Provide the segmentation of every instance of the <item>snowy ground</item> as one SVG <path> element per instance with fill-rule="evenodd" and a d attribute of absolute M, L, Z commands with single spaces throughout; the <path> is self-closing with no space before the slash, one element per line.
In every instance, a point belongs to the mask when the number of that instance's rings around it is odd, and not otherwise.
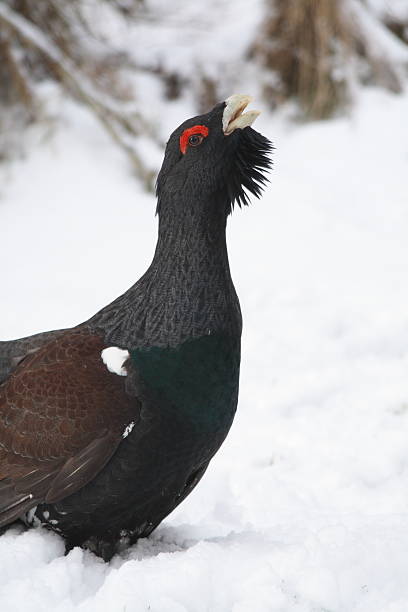
<path fill-rule="evenodd" d="M 151 536 L 108 564 L 77 548 L 64 558 L 61 538 L 42 530 L 11 530 L 0 538 L 0 608 L 2 612 L 140 611 L 165 612 L 406 612 L 408 608 L 408 295 L 407 271 L 408 253 L 408 96 L 395 97 L 376 90 L 363 92 L 351 117 L 302 126 L 291 124 L 281 114 L 261 116 L 256 126 L 276 143 L 275 168 L 265 197 L 246 210 L 236 211 L 228 226 L 231 266 L 244 315 L 243 360 L 239 408 L 232 432 L 198 488 Z M 125 161 L 88 113 L 65 101 L 62 124 L 53 137 L 36 147 L 30 158 L 1 170 L 0 207 L 2 282 L 0 338 L 4 339 L 78 323 L 126 289 L 145 270 L 153 253 L 156 228 L 154 197 L 144 194 L 129 173 Z M 160 130 L 167 133 L 190 114 L 189 104 L 169 103 Z"/>

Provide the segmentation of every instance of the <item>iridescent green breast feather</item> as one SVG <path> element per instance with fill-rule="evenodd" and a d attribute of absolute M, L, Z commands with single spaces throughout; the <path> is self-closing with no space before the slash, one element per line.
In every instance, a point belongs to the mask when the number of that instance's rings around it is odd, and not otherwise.
<path fill-rule="evenodd" d="M 177 412 L 182 417 L 198 427 L 213 430 L 224 427 L 226 422 L 232 420 L 235 411 L 238 392 L 240 353 L 240 340 L 223 334 L 211 334 L 185 342 L 176 347 L 155 347 L 130 351 L 132 360 L 145 384 L 151 389 L 155 389 L 155 395 L 163 400 L 162 404 Z"/>

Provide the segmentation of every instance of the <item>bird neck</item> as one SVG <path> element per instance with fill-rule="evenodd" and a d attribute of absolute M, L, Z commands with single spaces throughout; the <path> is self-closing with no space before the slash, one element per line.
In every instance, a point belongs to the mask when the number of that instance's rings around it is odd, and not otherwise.
<path fill-rule="evenodd" d="M 231 278 L 226 243 L 226 215 L 212 203 L 207 206 L 198 202 L 175 206 L 160 205 L 158 240 L 153 260 L 145 274 L 123 295 L 91 319 L 90 323 L 103 329 L 108 341 L 130 349 L 147 346 L 177 346 L 186 341 L 206 335 L 221 333 L 236 337 L 240 337 L 242 324 L 239 304 Z"/>
<path fill-rule="evenodd" d="M 193 294 L 201 287 L 214 289 L 221 282 L 231 282 L 226 240 L 226 217 L 220 214 L 207 215 L 205 210 L 194 211 L 193 207 L 185 207 L 180 209 L 176 215 L 162 207 L 159 219 L 158 239 L 154 257 L 151 267 L 152 273 L 165 285 L 175 288 L 184 287 L 184 292 L 188 286 Z"/>

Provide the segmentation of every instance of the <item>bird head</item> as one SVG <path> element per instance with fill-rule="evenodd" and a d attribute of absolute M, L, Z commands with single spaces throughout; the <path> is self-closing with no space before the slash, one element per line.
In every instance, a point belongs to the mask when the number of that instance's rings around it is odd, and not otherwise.
<path fill-rule="evenodd" d="M 171 135 L 167 144 L 163 163 L 157 181 L 158 211 L 159 215 L 164 201 L 181 206 L 185 204 L 200 206 L 221 206 L 226 215 L 232 210 L 235 202 L 240 206 L 249 204 L 248 193 L 259 197 L 267 180 L 265 174 L 271 167 L 270 153 L 273 147 L 269 140 L 250 127 L 260 113 L 254 110 L 244 112 L 252 97 L 236 93 L 217 105 L 208 113 L 189 119 L 180 125 Z"/>

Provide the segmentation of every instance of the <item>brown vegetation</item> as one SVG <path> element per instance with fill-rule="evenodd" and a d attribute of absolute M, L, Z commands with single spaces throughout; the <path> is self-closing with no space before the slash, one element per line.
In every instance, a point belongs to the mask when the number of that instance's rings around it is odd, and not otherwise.
<path fill-rule="evenodd" d="M 397 70 L 383 57 L 381 48 L 373 49 L 361 28 L 359 18 L 349 9 L 352 5 L 341 0 L 268 0 L 269 13 L 258 39 L 254 44 L 251 54 L 261 60 L 262 64 L 271 71 L 271 77 L 265 87 L 265 94 L 275 105 L 291 97 L 297 100 L 304 115 L 309 118 L 326 118 L 348 103 L 350 94 L 349 85 L 352 64 L 358 77 L 367 82 L 374 82 L 395 91 L 402 89 Z M 361 11 L 368 11 L 361 3 Z"/>

